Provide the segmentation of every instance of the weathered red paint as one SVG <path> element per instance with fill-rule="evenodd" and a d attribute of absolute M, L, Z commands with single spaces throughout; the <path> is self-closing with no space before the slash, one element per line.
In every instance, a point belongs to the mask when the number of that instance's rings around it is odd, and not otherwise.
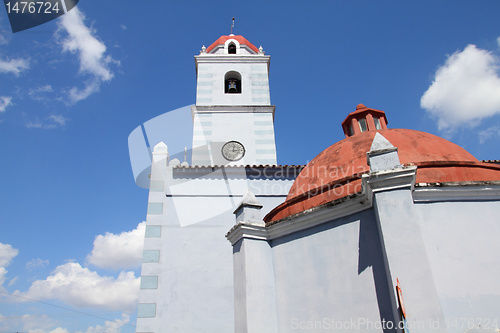
<path fill-rule="evenodd" d="M 209 52 L 213 49 L 218 45 L 224 45 L 226 41 L 230 39 L 234 39 L 238 41 L 241 45 L 245 45 L 249 47 L 258 54 L 259 50 L 259 49 L 251 43 L 244 37 L 240 35 L 236 35 L 232 36 L 222 36 L 219 38 L 205 50 Z"/>
<path fill-rule="evenodd" d="M 380 121 L 381 129 L 387 129 L 387 119 L 384 111 L 369 108 L 362 104 L 358 104 L 355 111 L 349 114 L 346 118 L 341 124 L 344 131 L 345 136 L 348 137 L 350 136 L 349 131 L 349 126 L 352 126 L 355 135 L 361 133 L 358 122 L 358 119 L 366 119 L 368 130 L 376 130 L 374 121 L 372 116 L 378 117 Z"/>
<path fill-rule="evenodd" d="M 462 182 L 477 181 L 500 181 L 500 165 L 481 162 L 464 149 L 449 141 L 428 133 L 405 129 L 383 129 L 375 131 L 371 130 L 351 136 L 330 146 L 312 160 L 301 172 L 292 186 L 285 202 L 274 209 L 263 219 L 267 222 L 275 221 L 334 200 L 354 194 L 361 190 L 361 174 L 369 172 L 366 153 L 370 150 L 373 139 L 377 132 L 384 136 L 393 146 L 397 147 L 401 164 L 412 164 L 417 166 L 416 183 L 423 183 Z"/>

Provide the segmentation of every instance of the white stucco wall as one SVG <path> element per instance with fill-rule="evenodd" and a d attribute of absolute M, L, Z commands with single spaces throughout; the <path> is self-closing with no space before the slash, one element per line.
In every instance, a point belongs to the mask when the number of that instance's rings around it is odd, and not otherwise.
<path fill-rule="evenodd" d="M 276 295 L 279 323 L 279 332 L 308 332 L 331 331 L 356 332 L 380 332 L 381 312 L 385 316 L 384 308 L 379 312 L 379 305 L 383 308 L 388 301 L 385 297 L 386 285 L 378 233 L 376 229 L 375 220 L 372 210 L 367 210 L 361 213 L 324 224 L 313 228 L 276 239 L 271 242 L 276 278 Z"/>
<path fill-rule="evenodd" d="M 234 332 L 234 287 L 232 246 L 224 237 L 226 233 L 235 223 L 234 210 L 249 189 L 255 191 L 257 199 L 263 204 L 262 214 L 265 214 L 284 200 L 295 177 L 275 179 L 256 170 L 251 177 L 243 168 L 173 169 L 167 166 L 166 154 L 154 154 L 148 209 L 144 255 L 145 261 L 142 266 L 142 285 L 148 288 L 140 290 L 137 332 Z"/>
<path fill-rule="evenodd" d="M 249 317 L 262 315 L 259 301 L 263 308 L 275 303 L 277 332 L 314 332 L 335 330 L 345 332 L 403 332 L 388 325 L 400 325 L 399 304 L 396 293 L 397 279 L 401 285 L 409 332 L 496 333 L 500 326 L 500 288 L 498 283 L 500 250 L 498 239 L 500 232 L 500 193 L 498 185 L 458 186 L 430 188 L 431 196 L 420 191 L 417 197 L 413 192 L 411 182 L 393 182 L 405 172 L 405 168 L 392 172 L 397 177 L 384 179 L 381 175 L 375 174 L 369 186 L 374 189 L 372 206 L 360 212 L 329 220 L 326 216 L 335 216 L 335 211 L 342 211 L 349 201 L 343 202 L 333 207 L 314 210 L 267 227 L 259 233 L 247 231 L 234 245 L 234 261 L 240 269 L 235 270 L 235 278 L 242 283 L 235 292 L 240 298 L 236 304 L 237 311 L 245 314 L 246 318 L 238 317 L 236 332 L 259 332 L 260 328 L 252 328 Z M 275 235 L 298 221 L 307 221 L 302 230 L 279 237 Z M 274 282 L 265 288 L 249 290 L 248 283 L 263 284 Z M 249 261 L 260 261 L 249 269 Z M 263 290 L 275 290 L 274 294 Z M 269 255 L 265 258 L 267 245 Z M 274 312 L 267 310 L 272 318 Z M 269 278 L 262 282 L 262 276 Z"/>
<path fill-rule="evenodd" d="M 196 105 L 270 105 L 270 99 L 267 56 L 252 55 L 248 56 L 226 55 L 222 56 L 210 55 L 198 56 L 198 71 L 197 84 Z M 225 78 L 225 74 L 231 71 L 238 72 L 241 76 L 241 93 L 235 94 L 225 93 L 224 86 Z M 214 62 L 222 57 L 224 62 L 216 62 Z M 227 57 L 233 58 L 228 61 Z"/>
<path fill-rule="evenodd" d="M 276 165 L 277 161 L 274 131 L 273 109 L 260 110 L 257 108 L 242 108 L 239 112 L 229 113 L 225 110 L 216 109 L 211 112 L 207 112 L 199 113 L 195 111 L 193 115 L 194 130 L 193 131 L 193 152 L 192 157 L 193 165 Z M 245 148 L 245 154 L 243 158 L 237 161 L 228 161 L 222 155 L 221 151 L 223 144 L 229 141 L 239 141 Z"/>
<path fill-rule="evenodd" d="M 438 293 L 448 330 L 451 333 L 465 332 L 470 328 L 477 329 L 480 324 L 485 331 L 495 332 L 494 327 L 500 327 L 500 244 L 499 240 L 500 230 L 500 201 L 458 201 L 456 202 L 445 202 L 423 203 L 417 204 L 416 208 L 421 217 L 421 228 L 426 248 L 428 259 L 432 268 L 433 276 Z"/>

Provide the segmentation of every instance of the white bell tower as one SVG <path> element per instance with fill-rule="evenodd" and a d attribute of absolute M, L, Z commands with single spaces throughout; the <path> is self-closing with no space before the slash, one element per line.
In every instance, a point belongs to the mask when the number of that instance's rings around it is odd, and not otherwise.
<path fill-rule="evenodd" d="M 286 199 L 289 189 L 302 166 L 277 166 L 274 127 L 274 107 L 270 102 L 268 70 L 270 57 L 241 36 L 223 36 L 195 57 L 197 78 L 196 105 L 191 107 L 193 126 L 193 143 L 191 164 L 169 155 L 169 148 L 190 139 L 178 136 L 162 142 L 154 141 L 150 174 L 148 178 L 149 192 L 136 328 L 137 333 L 182 333 L 186 332 L 225 333 L 237 331 L 234 313 L 235 302 L 247 302 L 234 293 L 233 249 L 224 236 L 236 224 L 234 210 L 240 210 L 241 204 L 259 208 L 259 214 L 263 216 Z M 183 125 L 190 125 L 190 116 L 183 107 L 180 112 Z M 133 133 L 139 138 L 143 131 L 142 126 Z M 238 213 L 238 219 L 250 216 Z M 257 219 L 258 214 L 252 214 L 253 219 Z M 156 129 L 163 129 L 157 124 Z"/>
<path fill-rule="evenodd" d="M 237 35 L 222 36 L 207 48 L 203 47 L 199 55 L 195 56 L 197 79 L 197 86 L 196 105 L 192 107 L 193 119 L 193 142 L 192 165 L 273 165 L 277 164 L 274 130 L 274 115 L 275 107 L 270 103 L 269 80 L 269 72 L 270 56 L 266 56 L 261 47 L 258 49 L 242 36 Z"/>

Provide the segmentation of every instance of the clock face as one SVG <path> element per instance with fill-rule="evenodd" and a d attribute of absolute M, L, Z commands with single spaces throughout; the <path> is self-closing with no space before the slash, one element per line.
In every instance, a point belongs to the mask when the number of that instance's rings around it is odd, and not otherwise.
<path fill-rule="evenodd" d="M 222 154 L 224 158 L 230 161 L 237 161 L 244 157 L 245 151 L 244 146 L 240 143 L 236 141 L 230 141 L 226 143 L 225 143 L 222 148 Z"/>

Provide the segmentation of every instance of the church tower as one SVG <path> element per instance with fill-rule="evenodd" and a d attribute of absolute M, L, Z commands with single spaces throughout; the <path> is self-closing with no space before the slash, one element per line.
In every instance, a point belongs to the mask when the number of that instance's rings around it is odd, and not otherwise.
<path fill-rule="evenodd" d="M 275 107 L 270 103 L 269 80 L 269 72 L 270 56 L 265 55 L 262 48 L 257 48 L 241 35 L 222 36 L 207 48 L 203 47 L 199 55 L 195 56 L 197 79 L 196 105 L 192 107 L 193 121 L 193 144 L 192 161 L 193 165 L 276 165 L 276 152 L 274 132 L 274 115 Z"/>
<path fill-rule="evenodd" d="M 289 189 L 302 166 L 277 166 L 274 130 L 274 106 L 270 103 L 269 80 L 270 57 L 242 36 L 220 36 L 209 48 L 203 47 L 199 55 L 195 56 L 197 87 L 195 105 L 178 109 L 154 118 L 135 130 L 129 138 L 129 147 L 148 147 L 139 151 L 141 156 L 152 157 L 138 162 L 131 158 L 136 183 L 149 188 L 149 195 L 138 307 L 136 332 L 145 333 L 182 332 L 225 333 L 234 332 L 236 320 L 234 316 L 235 302 L 246 302 L 234 294 L 235 278 L 233 267 L 233 249 L 224 236 L 235 224 L 235 211 L 239 211 L 236 220 L 247 216 L 245 209 L 258 209 L 258 215 L 263 216 L 285 200 Z M 178 144 L 184 146 L 191 138 L 186 126 L 192 126 L 192 159 L 188 159 L 189 149 L 184 149 L 179 156 Z M 147 133 L 149 144 L 144 144 L 143 133 Z"/>

